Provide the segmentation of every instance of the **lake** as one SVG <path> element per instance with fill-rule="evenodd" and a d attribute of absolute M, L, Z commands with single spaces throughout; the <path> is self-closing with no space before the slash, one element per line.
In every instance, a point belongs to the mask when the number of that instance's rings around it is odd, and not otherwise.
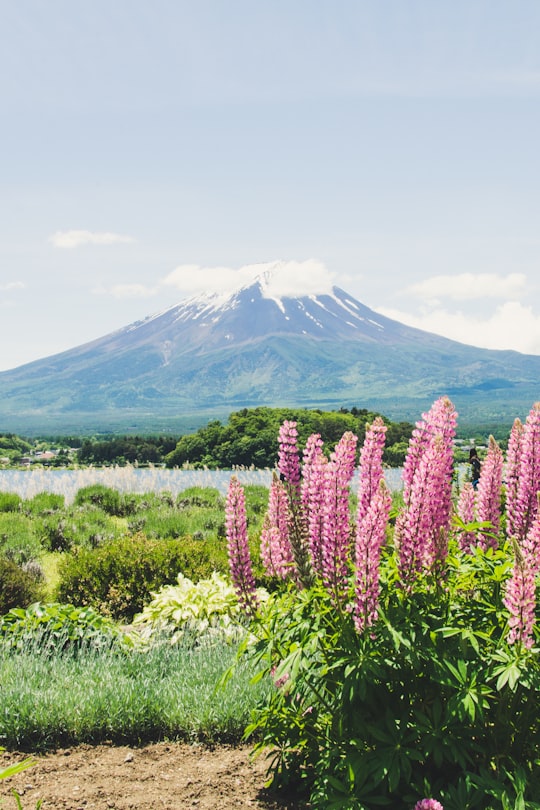
<path fill-rule="evenodd" d="M 29 499 L 41 492 L 50 492 L 63 495 L 67 503 L 71 503 L 80 488 L 95 484 L 101 484 L 122 492 L 134 492 L 138 493 L 168 491 L 175 497 L 181 492 L 191 487 L 216 488 L 221 494 L 226 495 L 232 473 L 236 476 L 243 485 L 253 484 L 269 487 L 272 476 L 272 470 L 195 470 L 152 468 L 139 468 L 131 466 L 124 467 L 67 469 L 58 469 L 46 468 L 23 470 L 0 470 L 0 491 L 17 493 L 22 499 Z M 390 489 L 394 491 L 401 489 L 401 468 L 388 468 L 385 472 L 386 481 Z M 352 487 L 357 486 L 357 472 Z"/>

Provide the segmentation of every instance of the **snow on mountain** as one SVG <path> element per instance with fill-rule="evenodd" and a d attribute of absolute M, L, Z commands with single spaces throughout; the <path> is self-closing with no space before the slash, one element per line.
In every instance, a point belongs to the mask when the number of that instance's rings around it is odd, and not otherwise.
<path fill-rule="evenodd" d="M 0 374 L 0 413 L 4 430 L 24 415 L 62 420 L 67 413 L 76 422 L 84 412 L 107 423 L 122 414 L 143 414 L 147 421 L 156 415 L 222 410 L 248 406 L 282 404 L 329 408 L 353 405 L 372 407 L 394 417 L 427 408 L 436 396 L 446 393 L 453 396 L 456 405 L 477 414 L 480 403 L 491 419 L 522 402 L 526 413 L 537 397 L 540 359 L 512 352 L 498 352 L 479 349 L 409 327 L 378 314 L 313 270 L 313 279 L 299 287 L 296 279 L 287 279 L 290 263 L 275 263 L 235 291 L 205 292 L 86 344 Z"/>

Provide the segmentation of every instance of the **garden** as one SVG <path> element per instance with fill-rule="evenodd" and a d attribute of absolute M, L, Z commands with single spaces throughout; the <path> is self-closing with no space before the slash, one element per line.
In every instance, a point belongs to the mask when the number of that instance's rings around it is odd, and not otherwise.
<path fill-rule="evenodd" d="M 533 810 L 540 807 L 539 679 L 536 586 L 540 561 L 540 403 L 535 404 L 523 422 L 516 417 L 505 454 L 492 436 L 484 454 L 479 487 L 455 477 L 454 445 L 458 413 L 444 396 L 419 420 L 407 447 L 401 493 L 390 493 L 385 484 L 383 458 L 387 427 L 379 416 L 367 427 L 362 445 L 349 430 L 330 448 L 314 433 L 301 446 L 295 421 L 284 421 L 279 431 L 279 462 L 269 487 L 244 485 L 232 474 L 226 497 L 211 489 L 133 494 L 94 484 L 81 489 L 69 505 L 57 494 L 40 492 L 27 500 L 14 493 L 0 493 L 0 662 L 1 704 L 0 743 L 11 753 L 45 758 L 55 751 L 122 752 L 124 768 L 138 768 L 156 743 L 177 754 L 183 744 L 209 762 L 216 750 L 247 758 L 233 766 L 261 784 L 257 795 L 236 785 L 242 800 L 259 806 L 399 810 Z M 225 796 L 202 794 L 199 807 L 227 807 Z M 140 804 L 104 795 L 102 807 L 144 807 Z M 164 799 L 163 807 L 189 807 L 185 795 Z M 35 765 L 18 778 L 17 786 L 31 783 Z M 29 791 L 13 801 L 30 800 L 34 808 L 41 798 Z M 7 780 L 0 795 L 9 796 L 13 780 Z M 64 807 L 83 807 L 70 797 Z"/>

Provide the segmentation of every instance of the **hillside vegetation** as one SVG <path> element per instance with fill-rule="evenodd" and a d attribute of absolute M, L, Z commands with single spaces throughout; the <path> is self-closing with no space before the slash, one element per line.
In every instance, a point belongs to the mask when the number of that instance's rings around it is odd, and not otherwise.
<path fill-rule="evenodd" d="M 253 466 L 257 468 L 274 467 L 277 461 L 278 447 L 277 436 L 280 425 L 287 419 L 297 422 L 300 446 L 304 446 L 306 440 L 312 433 L 318 433 L 327 447 L 331 449 L 346 431 L 350 431 L 359 437 L 359 447 L 363 443 L 366 427 L 378 414 L 367 410 L 354 408 L 331 411 L 261 407 L 252 409 L 246 408 L 231 414 L 226 426 L 216 419 L 193 434 L 181 437 L 174 451 L 167 455 L 165 461 L 168 468 L 186 464 L 226 469 L 238 466 Z M 389 464 L 399 466 L 403 461 L 413 426 L 407 422 L 394 423 L 386 419 L 387 428 L 387 447 L 384 461 Z"/>
<path fill-rule="evenodd" d="M 298 425 L 301 446 L 310 434 L 318 432 L 330 451 L 345 431 L 351 431 L 357 435 L 361 446 L 367 425 L 379 414 L 363 409 L 353 408 L 331 411 L 284 408 L 257 407 L 252 409 L 244 408 L 231 414 L 226 424 L 216 419 L 195 431 L 180 436 L 124 435 L 53 437 L 25 440 L 11 434 L 0 435 L 0 447 L 7 463 L 18 464 L 24 456 L 48 466 L 65 466 L 75 462 L 82 465 L 164 464 L 170 468 L 188 465 L 195 468 L 228 469 L 239 467 L 272 468 L 276 465 L 278 449 L 277 437 L 279 426 L 284 420 L 295 420 Z M 391 466 L 402 465 L 413 426 L 408 422 L 394 422 L 383 417 L 388 429 L 384 462 Z M 53 447 L 56 453 L 53 458 L 44 459 L 39 453 Z"/>

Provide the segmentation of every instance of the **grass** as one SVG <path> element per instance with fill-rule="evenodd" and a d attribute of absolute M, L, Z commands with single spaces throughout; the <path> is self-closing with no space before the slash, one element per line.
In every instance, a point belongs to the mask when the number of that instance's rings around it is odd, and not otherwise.
<path fill-rule="evenodd" d="M 250 671 L 245 663 L 240 663 L 225 686 L 219 686 L 221 678 L 235 660 L 236 649 L 224 643 L 209 646 L 179 645 L 156 645 L 144 651 L 120 648 L 116 645 L 104 650 L 81 649 L 78 653 L 56 653 L 52 656 L 43 655 L 38 648 L 16 653 L 0 647 L 0 744 L 9 749 L 36 752 L 60 746 L 109 741 L 118 744 L 138 744 L 162 739 L 234 743 L 240 741 L 252 709 L 265 699 L 269 687 L 267 683 L 252 684 Z"/>

